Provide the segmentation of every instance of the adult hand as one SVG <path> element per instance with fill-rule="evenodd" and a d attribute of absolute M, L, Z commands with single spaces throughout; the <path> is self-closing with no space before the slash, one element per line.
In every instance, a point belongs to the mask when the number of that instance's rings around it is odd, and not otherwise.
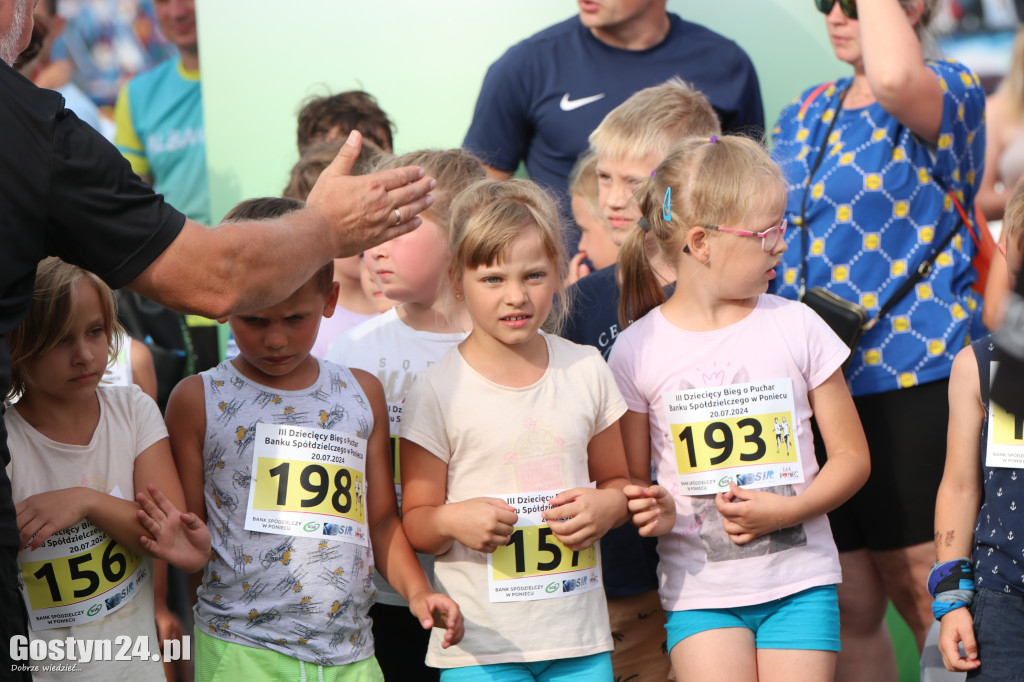
<path fill-rule="evenodd" d="M 350 172 L 361 151 L 362 139 L 358 131 L 353 131 L 331 164 L 322 173 L 308 196 L 307 207 L 319 213 L 331 227 L 336 239 L 335 257 L 353 256 L 380 243 L 387 241 L 418 227 L 421 221 L 416 215 L 432 204 L 433 198 L 428 193 L 437 184 L 418 167 L 405 167 L 362 176 L 351 176 Z"/>

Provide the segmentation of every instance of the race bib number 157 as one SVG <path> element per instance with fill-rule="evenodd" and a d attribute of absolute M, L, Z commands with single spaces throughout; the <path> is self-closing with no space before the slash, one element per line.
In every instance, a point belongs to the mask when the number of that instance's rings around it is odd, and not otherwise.
<path fill-rule="evenodd" d="M 488 554 L 488 585 L 490 602 L 528 601 L 563 597 L 587 592 L 600 586 L 600 570 L 597 544 L 578 552 L 571 550 L 559 541 L 550 527 L 540 516 L 541 512 L 549 507 L 546 501 L 561 491 L 544 491 L 498 496 L 516 509 L 519 518 L 508 545 L 500 547 L 492 554 Z"/>

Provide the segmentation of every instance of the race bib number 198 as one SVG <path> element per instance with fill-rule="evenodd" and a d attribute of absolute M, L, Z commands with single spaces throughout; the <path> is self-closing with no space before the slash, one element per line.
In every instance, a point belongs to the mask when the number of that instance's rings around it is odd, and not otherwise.
<path fill-rule="evenodd" d="M 663 397 L 677 464 L 680 493 L 684 495 L 714 494 L 728 489 L 730 480 L 745 488 L 759 488 L 803 482 L 804 478 L 797 437 L 792 379 L 781 379 L 765 382 L 740 384 L 667 392 Z"/>
<path fill-rule="evenodd" d="M 325 429 L 257 423 L 251 472 L 252 476 L 244 529 L 269 533 L 339 540 L 367 546 L 369 539 L 365 516 L 365 472 L 366 440 L 350 434 Z"/>
<path fill-rule="evenodd" d="M 541 512 L 549 507 L 547 500 L 562 491 L 544 491 L 498 496 L 516 509 L 519 517 L 509 543 L 488 556 L 488 587 L 490 602 L 510 602 L 557 598 L 586 592 L 599 587 L 601 572 L 596 544 L 584 550 L 574 551 L 564 546 L 555 536 L 551 528 L 540 516 Z"/>

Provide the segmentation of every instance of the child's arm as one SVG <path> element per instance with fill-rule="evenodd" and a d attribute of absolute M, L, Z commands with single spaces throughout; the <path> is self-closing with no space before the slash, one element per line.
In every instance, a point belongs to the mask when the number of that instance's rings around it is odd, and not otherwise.
<path fill-rule="evenodd" d="M 552 508 L 544 511 L 542 515 L 559 541 L 570 549 L 577 551 L 590 547 L 609 530 L 620 525 L 630 517 L 623 488 L 630 484 L 619 421 L 592 437 L 587 448 L 588 467 L 590 479 L 598 484 L 596 488 L 579 487 L 564 491 L 549 500 Z"/>
<path fill-rule="evenodd" d="M 353 369 L 353 373 L 368 398 L 374 417 L 374 427 L 367 444 L 367 520 L 369 527 L 375 565 L 382 575 L 409 603 L 410 610 L 424 628 L 441 627 L 446 629 L 442 649 L 456 644 L 461 640 L 464 628 L 462 615 L 457 604 L 450 597 L 435 592 L 426 577 L 406 536 L 398 511 L 390 462 L 389 422 L 385 397 L 380 382 L 367 372 Z"/>
<path fill-rule="evenodd" d="M 641 536 L 654 536 L 666 534 L 673 528 L 676 516 L 675 501 L 671 494 L 661 485 L 651 485 L 651 453 L 649 415 L 628 410 L 620 420 L 621 432 L 631 481 L 631 485 L 625 487 L 624 492 L 629 499 L 628 508 L 632 516 L 632 523 L 638 527 Z"/>
<path fill-rule="evenodd" d="M 195 375 L 182 380 L 171 393 L 165 415 L 173 461 L 184 499 L 184 509 L 204 523 L 207 518 L 204 493 L 203 446 L 206 430 L 205 396 L 202 377 Z M 195 591 L 201 578 L 201 572 L 188 577 L 191 598 L 195 600 Z"/>
<path fill-rule="evenodd" d="M 937 495 L 935 518 L 935 544 L 938 563 L 972 556 L 974 527 L 983 495 L 979 442 L 985 411 L 981 398 L 979 375 L 974 350 L 968 345 L 955 356 L 948 385 L 949 413 L 945 467 Z M 950 612 L 941 619 L 939 649 L 947 669 L 955 671 L 969 671 L 980 666 L 971 613 L 964 607 Z M 960 657 L 959 646 L 962 642 L 967 657 Z"/>
<path fill-rule="evenodd" d="M 500 499 L 484 497 L 446 504 L 447 464 L 418 444 L 403 438 L 400 442 L 403 500 L 402 519 L 409 540 L 417 551 L 429 554 L 445 554 L 456 540 L 472 550 L 493 553 L 497 547 L 507 545 L 518 519 L 515 509 Z"/>
<path fill-rule="evenodd" d="M 799 495 L 788 497 L 768 492 L 743 489 L 732 483 L 729 492 L 716 495 L 716 506 L 723 518 L 723 527 L 735 544 L 744 544 L 762 535 L 793 526 L 826 513 L 851 497 L 866 481 L 870 472 L 869 452 L 861 423 L 841 370 L 836 370 L 827 380 L 809 392 L 808 398 L 826 447 L 827 461 L 811 484 Z"/>

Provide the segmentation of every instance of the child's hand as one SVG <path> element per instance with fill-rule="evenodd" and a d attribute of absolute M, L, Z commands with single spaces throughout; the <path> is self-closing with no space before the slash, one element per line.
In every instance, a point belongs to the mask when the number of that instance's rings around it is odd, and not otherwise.
<path fill-rule="evenodd" d="M 566 287 L 570 286 L 591 273 L 591 269 L 583 262 L 587 257 L 586 252 L 578 252 L 570 261 L 568 266 L 567 275 L 564 283 Z"/>
<path fill-rule="evenodd" d="M 621 490 L 614 488 L 599 489 L 587 488 L 575 488 L 560 493 L 548 501 L 552 509 L 545 510 L 542 515 L 559 541 L 574 552 L 589 548 L 626 515 L 626 498 Z"/>
<path fill-rule="evenodd" d="M 715 504 L 723 519 L 723 528 L 735 544 L 743 545 L 760 536 L 777 531 L 792 524 L 786 521 L 790 514 L 789 505 L 795 497 L 785 497 L 774 493 L 742 489 L 732 480 L 729 492 L 716 494 Z"/>
<path fill-rule="evenodd" d="M 419 621 L 424 629 L 428 630 L 434 627 L 445 628 L 446 632 L 441 647 L 445 649 L 460 642 L 464 633 L 464 623 L 462 614 L 457 604 L 448 596 L 433 592 L 425 592 L 412 596 L 409 601 L 410 610 Z"/>
<path fill-rule="evenodd" d="M 34 550 L 42 545 L 44 541 L 54 533 L 68 528 L 82 521 L 87 515 L 92 497 L 101 493 L 86 487 L 74 487 L 37 494 L 26 498 L 16 505 L 17 522 L 19 529 L 21 546 Z"/>
<path fill-rule="evenodd" d="M 163 642 L 169 640 L 180 640 L 184 634 L 183 624 L 178 616 L 165 605 L 161 604 L 157 604 L 154 608 L 154 617 L 159 641 L 162 647 Z"/>
<path fill-rule="evenodd" d="M 950 612 L 941 618 L 938 645 L 945 666 L 948 670 L 956 672 L 964 672 L 976 669 L 981 665 L 978 655 L 977 643 L 973 629 L 973 619 L 968 607 L 961 607 Z M 961 657 L 959 647 L 962 642 L 966 658 Z"/>
<path fill-rule="evenodd" d="M 671 531 L 674 525 L 676 517 L 675 501 L 671 494 L 663 487 L 659 485 L 653 485 L 645 488 L 637 485 L 628 485 L 622 490 L 628 499 L 628 508 L 632 516 L 632 523 L 638 527 L 640 535 L 646 537 L 662 535 Z"/>
<path fill-rule="evenodd" d="M 208 528 L 194 513 L 183 513 L 154 486 L 150 484 L 147 487 L 150 497 L 140 492 L 135 497 L 141 508 L 137 513 L 137 518 L 142 525 L 153 537 L 141 536 L 140 541 L 143 547 L 152 554 L 173 564 L 185 572 L 192 573 L 203 568 L 209 559 L 211 548 L 211 538 Z"/>
<path fill-rule="evenodd" d="M 447 529 L 445 534 L 471 549 L 492 554 L 498 546 L 504 546 L 508 543 L 518 518 L 514 508 L 503 501 L 495 498 L 480 497 L 444 506 Z"/>

